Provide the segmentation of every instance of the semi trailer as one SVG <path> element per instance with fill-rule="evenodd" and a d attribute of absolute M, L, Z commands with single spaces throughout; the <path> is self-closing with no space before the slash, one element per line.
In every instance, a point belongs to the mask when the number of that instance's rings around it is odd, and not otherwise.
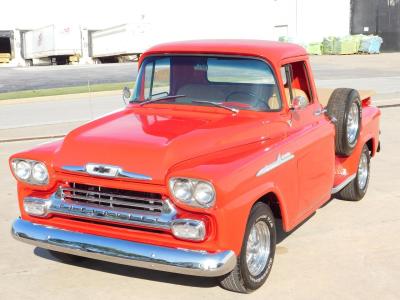
<path fill-rule="evenodd" d="M 134 23 L 124 24 L 101 30 L 90 32 L 91 50 L 91 56 L 95 63 L 116 62 L 124 62 L 137 60 L 144 51 L 151 46 L 152 43 L 150 29 L 150 24 L 145 22 L 136 22 Z"/>
<path fill-rule="evenodd" d="M 82 55 L 82 43 L 81 30 L 79 26 L 67 25 L 50 25 L 37 29 L 28 31 L 23 33 L 23 56 L 27 65 L 38 65 L 61 64 L 77 63 Z"/>

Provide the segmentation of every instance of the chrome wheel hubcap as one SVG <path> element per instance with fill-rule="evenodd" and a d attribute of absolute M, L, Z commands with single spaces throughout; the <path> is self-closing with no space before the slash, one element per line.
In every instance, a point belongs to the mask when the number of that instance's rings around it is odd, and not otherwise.
<path fill-rule="evenodd" d="M 366 185 L 368 177 L 368 162 L 367 155 L 363 152 L 361 155 L 359 164 L 358 169 L 358 174 L 357 172 L 358 180 L 358 184 L 360 189 L 364 189 Z"/>
<path fill-rule="evenodd" d="M 270 233 L 269 229 L 267 225 L 264 221 L 259 221 L 253 225 L 250 232 L 247 243 L 246 256 L 246 260 L 249 272 L 253 276 L 257 276 L 263 271 L 267 264 L 268 259 L 270 252 Z"/>
<path fill-rule="evenodd" d="M 350 144 L 354 144 L 356 140 L 357 133 L 359 125 L 359 109 L 357 103 L 354 102 L 351 107 L 348 115 L 347 124 L 347 137 L 348 141 Z"/>

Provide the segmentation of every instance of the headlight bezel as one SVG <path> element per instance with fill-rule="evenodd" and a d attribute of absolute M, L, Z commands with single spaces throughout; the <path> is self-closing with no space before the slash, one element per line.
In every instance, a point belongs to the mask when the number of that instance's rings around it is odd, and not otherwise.
<path fill-rule="evenodd" d="M 177 201 L 182 204 L 194 207 L 206 209 L 212 208 L 215 204 L 216 200 L 216 191 L 214 185 L 210 181 L 201 179 L 186 177 L 171 177 L 168 181 L 169 191 L 172 197 Z M 191 195 L 187 200 L 181 199 L 176 195 L 174 187 L 176 183 L 183 181 L 189 183 L 191 187 Z M 196 197 L 196 189 L 199 184 L 208 186 L 212 192 L 212 199 L 205 203 L 201 203 Z"/>
<path fill-rule="evenodd" d="M 15 158 L 11 160 L 11 165 L 14 176 L 20 181 L 33 185 L 39 186 L 43 186 L 48 185 L 50 180 L 50 176 L 49 171 L 45 163 L 41 161 L 29 159 Z M 25 163 L 26 163 L 30 166 L 29 175 L 26 179 L 19 176 L 17 172 L 17 167 L 20 162 Z M 33 170 L 36 165 L 38 165 L 44 169 L 46 177 L 42 180 L 37 179 L 39 178 L 35 178 Z"/>

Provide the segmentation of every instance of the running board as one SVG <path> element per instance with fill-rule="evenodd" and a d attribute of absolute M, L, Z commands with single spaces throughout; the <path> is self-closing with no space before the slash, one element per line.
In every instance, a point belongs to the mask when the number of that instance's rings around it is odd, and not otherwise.
<path fill-rule="evenodd" d="M 356 174 L 352 174 L 354 175 L 351 175 L 342 182 L 336 186 L 332 188 L 331 193 L 331 194 L 335 194 L 341 190 L 349 184 L 356 176 Z"/>

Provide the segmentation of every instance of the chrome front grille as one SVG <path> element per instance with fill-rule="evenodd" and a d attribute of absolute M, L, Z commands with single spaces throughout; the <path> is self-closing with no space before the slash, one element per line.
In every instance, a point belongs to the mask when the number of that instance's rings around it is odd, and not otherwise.
<path fill-rule="evenodd" d="M 63 201 L 68 202 L 73 201 L 82 204 L 92 204 L 109 209 L 125 209 L 156 214 L 160 214 L 164 212 L 164 206 L 161 194 L 155 193 L 142 192 L 119 189 L 102 187 L 76 183 L 71 183 L 66 187 L 61 187 L 61 197 Z"/>

